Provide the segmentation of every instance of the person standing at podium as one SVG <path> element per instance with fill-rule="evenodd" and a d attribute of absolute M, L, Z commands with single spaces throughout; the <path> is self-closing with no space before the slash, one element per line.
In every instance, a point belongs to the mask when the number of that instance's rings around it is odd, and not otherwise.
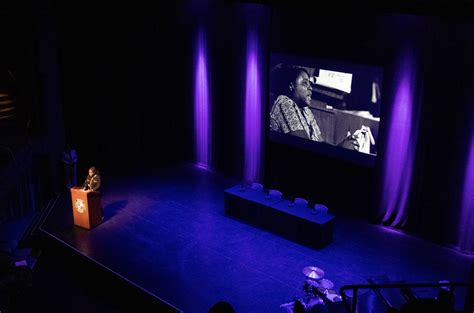
<path fill-rule="evenodd" d="M 101 179 L 100 174 L 96 167 L 92 166 L 93 167 L 90 167 L 88 171 L 88 175 L 82 187 L 83 187 L 84 190 L 99 191 L 99 190 L 101 186 Z"/>

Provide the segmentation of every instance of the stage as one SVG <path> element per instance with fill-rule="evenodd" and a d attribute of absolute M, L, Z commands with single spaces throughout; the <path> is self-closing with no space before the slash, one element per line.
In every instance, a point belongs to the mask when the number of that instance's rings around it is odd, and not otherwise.
<path fill-rule="evenodd" d="M 53 240 L 89 259 L 105 270 L 119 276 L 169 305 L 170 310 L 189 312 L 207 312 L 214 303 L 222 300 L 231 303 L 237 312 L 284 312 L 279 306 L 303 295 L 303 268 L 310 265 L 324 269 L 326 278 L 335 284 L 335 291 L 345 284 L 366 284 L 369 277 L 386 277 L 392 281 L 418 282 L 465 281 L 469 275 L 472 260 L 468 257 L 421 239 L 385 229 L 362 220 L 336 216 L 332 242 L 324 248 L 317 249 L 301 245 L 233 218 L 226 216 L 224 208 L 224 190 L 236 184 L 236 180 L 187 164 L 152 171 L 148 170 L 114 173 L 102 172 L 102 202 L 104 217 L 103 223 L 90 231 L 73 225 L 70 195 L 63 194 L 41 227 L 42 231 Z M 361 296 L 361 306 L 370 306 L 376 312 L 381 303 L 370 291 Z"/>

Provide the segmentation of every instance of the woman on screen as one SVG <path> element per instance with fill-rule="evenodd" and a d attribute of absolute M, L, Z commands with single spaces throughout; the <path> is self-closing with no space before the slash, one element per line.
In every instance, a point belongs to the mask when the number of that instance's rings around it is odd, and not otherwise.
<path fill-rule="evenodd" d="M 321 134 L 319 127 L 309 106 L 311 103 L 312 87 L 310 81 L 310 76 L 306 69 L 299 67 L 285 67 L 278 68 L 275 72 L 275 77 L 274 84 L 277 97 L 274 102 L 270 114 L 270 129 L 276 131 L 320 142 L 324 141 Z"/>
<path fill-rule="evenodd" d="M 312 88 L 310 79 L 310 75 L 306 69 L 302 67 L 290 66 L 282 65 L 275 69 L 273 73 L 272 88 L 275 93 L 276 98 L 270 111 L 270 130 L 303 138 L 319 142 L 324 142 L 324 139 L 316 120 L 310 108 L 312 92 Z M 364 138 L 360 133 L 368 130 L 365 128 L 352 135 L 348 133 L 347 137 L 337 145 L 348 149 L 359 150 L 363 142 Z"/>

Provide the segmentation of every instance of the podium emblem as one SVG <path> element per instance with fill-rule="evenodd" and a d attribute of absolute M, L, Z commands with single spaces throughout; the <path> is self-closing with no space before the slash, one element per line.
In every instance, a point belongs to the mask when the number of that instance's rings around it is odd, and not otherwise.
<path fill-rule="evenodd" d="M 81 199 L 76 199 L 75 202 L 75 207 L 78 212 L 82 214 L 83 212 L 84 214 L 85 208 L 84 201 Z"/>

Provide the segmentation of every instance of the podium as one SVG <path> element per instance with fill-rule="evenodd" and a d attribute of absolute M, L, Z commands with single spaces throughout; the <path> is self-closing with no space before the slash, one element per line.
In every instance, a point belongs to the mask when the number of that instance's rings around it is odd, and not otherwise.
<path fill-rule="evenodd" d="M 83 190 L 80 186 L 71 188 L 72 205 L 74 224 L 83 228 L 90 229 L 96 226 L 101 223 L 102 219 L 101 199 L 100 192 L 87 190 L 87 191 Z"/>

